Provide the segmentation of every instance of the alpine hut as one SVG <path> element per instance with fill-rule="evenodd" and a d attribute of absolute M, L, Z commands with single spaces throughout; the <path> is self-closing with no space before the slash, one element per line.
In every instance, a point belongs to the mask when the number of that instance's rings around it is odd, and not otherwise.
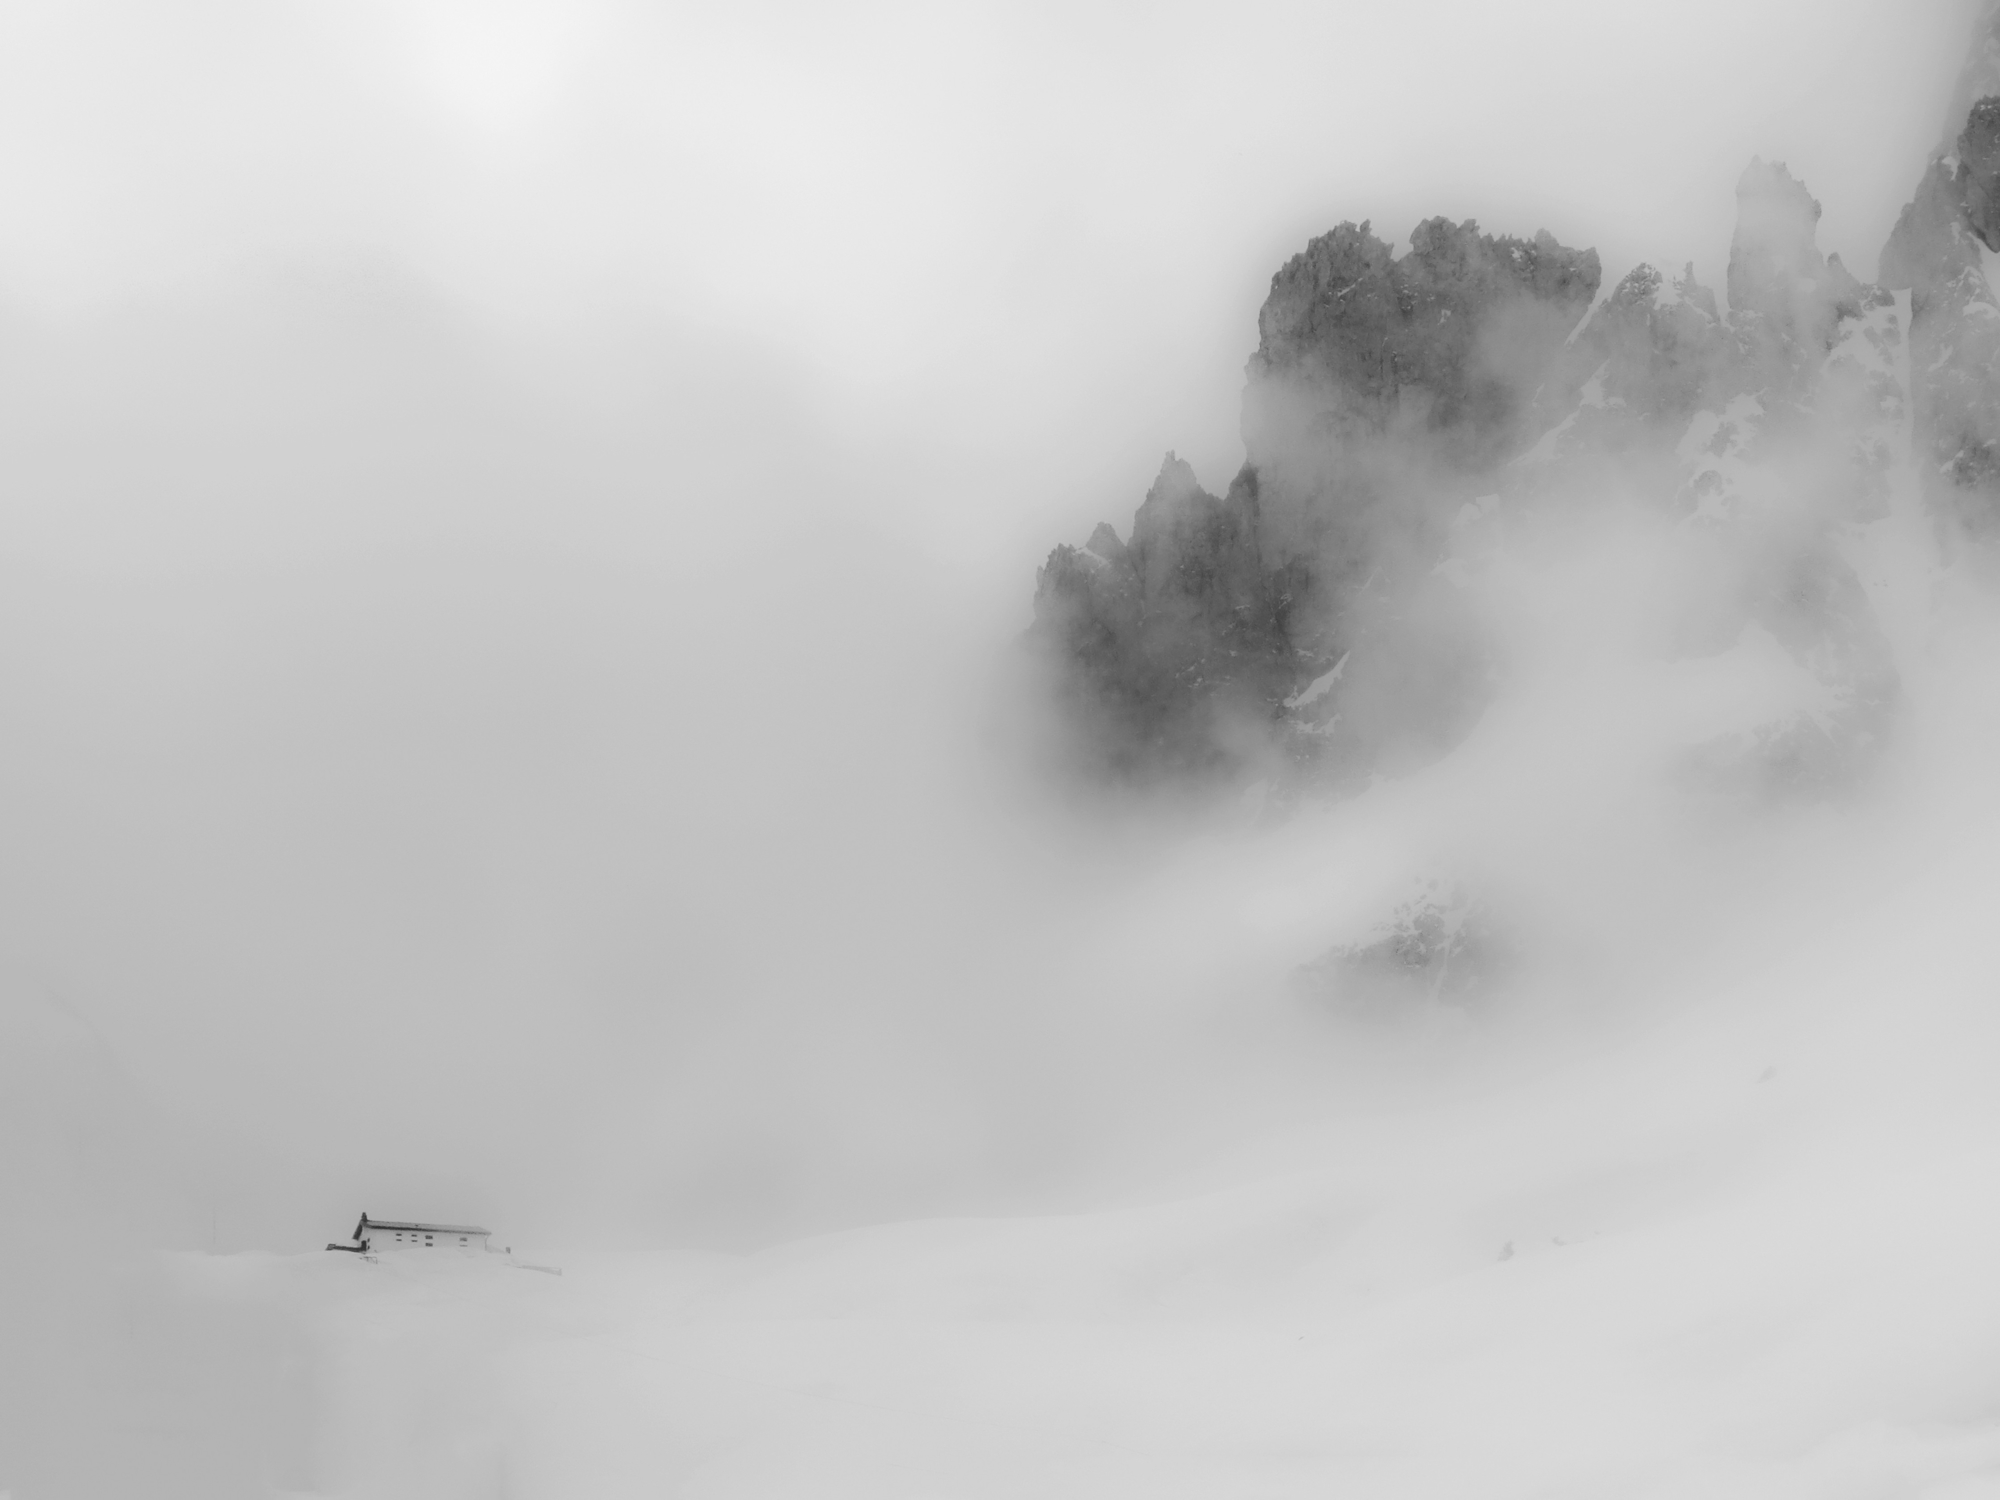
<path fill-rule="evenodd" d="M 409 1221 L 374 1221 L 364 1212 L 351 1236 L 355 1243 L 351 1245 L 329 1243 L 327 1249 L 361 1253 L 442 1248 L 468 1252 L 486 1250 L 491 1230 L 476 1226 L 428 1223 Z"/>

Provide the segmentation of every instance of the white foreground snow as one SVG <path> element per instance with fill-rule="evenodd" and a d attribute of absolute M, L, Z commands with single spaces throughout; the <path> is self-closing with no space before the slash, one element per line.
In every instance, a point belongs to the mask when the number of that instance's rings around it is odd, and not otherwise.
<path fill-rule="evenodd" d="M 288 1383 L 240 1420 L 273 1446 L 272 1483 L 320 1497 L 751 1500 L 1285 1497 L 1768 1500 L 1989 1500 L 2000 1495 L 2000 962 L 1992 916 L 2000 889 L 2000 641 L 1988 583 L 1939 570 L 1903 448 L 1891 514 L 1842 534 L 1902 674 L 1892 752 L 1858 793 L 1781 805 L 1673 784 L 1676 756 L 1774 716 L 1819 710 L 1816 681 L 1767 630 L 1750 625 L 1703 655 L 1668 650 L 1666 626 L 1702 581 L 1710 532 L 1617 515 L 1470 553 L 1461 586 L 1493 609 L 1509 679 L 1463 746 L 1426 770 L 1252 831 L 1197 838 L 1100 911 L 1046 983 L 1076 1016 L 1054 1039 L 1100 1111 L 1077 1128 L 1077 1154 L 1122 1117 L 1129 1146 L 1080 1169 L 1063 1213 L 885 1223 L 740 1254 L 609 1254 L 523 1243 L 523 1258 L 562 1263 L 560 1279 L 473 1257 L 178 1256 L 169 1269 L 184 1336 L 239 1381 L 283 1350 Z M 1465 1013 L 1417 1005 L 1399 1021 L 1361 1020 L 1285 987 L 1292 969 L 1359 933 L 1421 875 L 1478 889 L 1530 951 L 1527 976 Z M 1017 1128 L 1043 1126 L 1040 1098 L 1014 1105 Z"/>
<path fill-rule="evenodd" d="M 691 1497 L 1382 1497 L 1906 1497 L 1939 1500 L 2000 1496 L 2000 1088 L 2000 954 L 1991 941 L 2000 797 L 1929 799 L 1913 788 L 1896 813 L 1810 813 L 1717 861 L 1705 895 L 1654 922 L 1683 935 L 1624 971 L 1628 994 L 1593 994 L 1587 965 L 1564 998 L 1458 1023 L 1347 1033 L 1318 1119 L 1262 1132 L 1161 1188 L 1067 1215 L 886 1224 L 741 1255 L 566 1255 L 560 1280 L 482 1262 L 338 1256 L 185 1258 L 178 1273 L 194 1296 L 256 1305 L 301 1329 L 314 1366 L 313 1492 L 330 1496 Z M 1928 729 L 1955 743 L 1994 728 L 1990 706 L 1958 704 Z M 1239 920 L 1268 943 L 1293 918 L 1253 901 Z"/>
<path fill-rule="evenodd" d="M 1990 1184 L 2000 1141 L 2000 1091 L 1992 1086 L 2000 964 L 1984 952 L 1990 857 L 1964 848 L 1915 887 L 1880 899 L 1691 1013 L 1468 1088 L 1458 1102 L 1368 1113 L 1279 1147 L 1238 1186 L 1064 1217 L 886 1225 L 739 1257 L 573 1257 L 562 1280 L 494 1267 L 319 1256 L 190 1263 L 185 1275 L 307 1316 L 319 1364 L 322 1493 L 636 1497 L 1399 1496 L 2000 1496 L 2000 1212 Z"/>

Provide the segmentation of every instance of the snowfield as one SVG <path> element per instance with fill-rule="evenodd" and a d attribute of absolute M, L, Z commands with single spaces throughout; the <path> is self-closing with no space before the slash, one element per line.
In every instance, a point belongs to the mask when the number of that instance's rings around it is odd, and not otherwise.
<path fill-rule="evenodd" d="M 1116 1014 L 1177 1032 L 1191 1060 L 1146 1106 L 1166 1145 L 1130 1172 L 1102 1171 L 1070 1211 L 878 1224 L 739 1254 L 611 1254 L 522 1246 L 560 1278 L 477 1257 L 186 1256 L 175 1264 L 184 1297 L 256 1308 L 305 1362 L 313 1419 L 293 1469 L 301 1493 L 346 1497 L 1018 1497 L 1647 1497 L 1971 1500 L 2000 1495 L 2000 1089 L 2000 950 L 1992 943 L 2000 796 L 1986 772 L 2000 739 L 1991 621 L 1979 595 L 1939 574 L 1904 487 L 1896 515 L 1853 532 L 1903 649 L 1908 729 L 1882 781 L 1853 801 L 1751 812 L 1724 799 L 1703 818 L 1632 792 L 1659 768 L 1659 685 L 1564 666 L 1437 767 L 1352 800 L 1189 850 L 1098 932 L 1090 981 Z M 1519 909 L 1558 935 L 1525 983 L 1467 1010 L 1418 1006 L 1402 1018 L 1350 1018 L 1285 990 L 1281 970 L 1362 921 L 1399 869 L 1435 868 L 1447 852 L 1460 870 L 1513 870 Z M 1752 632 L 1704 670 L 1763 674 L 1776 647 Z M 1715 729 L 1711 693 L 1668 715 L 1692 741 Z M 1509 773 L 1526 803 L 1481 795 Z"/>
<path fill-rule="evenodd" d="M 1177 16 L 756 16 L 741 27 L 610 5 L 557 110 L 433 83 L 436 141 L 402 118 L 434 43 L 389 23 L 276 36 L 390 103 L 246 64 L 251 93 L 208 92 L 196 62 L 232 22 L 103 50 L 94 31 L 45 91 L 107 146 L 33 162 L 50 265 L 129 238 L 152 292 L 61 316 L 0 298 L 13 414 L 0 487 L 23 511 L 0 546 L 0 1189 L 0 1500 L 2000 1500 L 2000 552 L 1953 531 L 1986 426 L 1931 452 L 1955 391 L 1982 399 L 1978 300 L 1910 343 L 1914 295 L 1817 275 L 1820 204 L 1779 165 L 1753 164 L 1735 323 L 1690 280 L 1568 336 L 1575 378 L 1502 382 L 1552 349 L 1582 255 L 1547 239 L 1551 297 L 1431 286 L 1463 347 L 1314 325 L 1293 556 L 1258 550 L 1283 484 L 1156 489 L 1177 553 L 1097 540 L 1060 570 L 1041 531 L 1124 492 L 1131 446 L 1193 420 L 1205 469 L 1257 429 L 1210 412 L 1244 351 L 1199 378 L 1200 301 L 1225 286 L 1235 341 L 1261 288 L 1242 268 L 1325 211 L 1411 201 L 1393 178 L 1444 160 L 1444 205 L 1522 202 L 1637 237 L 1684 197 L 1678 158 L 1729 105 L 1757 126 L 1804 80 L 1903 67 L 1896 6 L 1814 19 L 1796 50 L 1767 16 L 1665 28 L 1648 54 L 1560 9 L 1439 19 L 1392 7 Z M 1138 642 L 1110 692 L 1185 710 L 1243 774 L 1225 787 L 1091 779 L 1022 638 L 1039 556 L 1083 642 Z M 172 291 L 175 216 L 289 220 L 333 267 L 269 284 L 217 258 L 214 293 Z M 491 1227 L 509 1254 L 326 1253 L 361 1212 Z M 156 77 L 187 89 L 202 127 L 130 158 Z M 254 174 L 181 184 L 161 163 L 243 138 Z M 325 152 L 239 128 L 295 94 Z M 1857 198 L 1880 171 L 1835 138 L 1827 187 Z M 389 228 L 317 202 L 335 164 Z M 93 171 L 147 205 L 117 234 Z M 1606 127 L 1623 92 L 1650 109 L 1643 138 Z M 1544 98 L 1551 57 L 1587 86 Z M 1380 180 L 1326 164 L 1380 152 Z"/>
<path fill-rule="evenodd" d="M 314 1465 L 325 1495 L 690 1496 L 1433 1496 L 1976 1497 L 2000 1494 L 2000 1211 L 1991 1188 L 2000 1109 L 1992 1078 L 2000 968 L 1987 944 L 1991 854 L 1964 846 L 1786 951 L 1684 1014 L 1501 1069 L 1459 1062 L 1452 1097 L 1357 1109 L 1337 1126 L 1267 1144 L 1268 1160 L 1232 1185 L 1061 1216 L 890 1224 L 734 1256 L 569 1256 L 560 1279 L 484 1262 L 309 1255 L 184 1261 L 189 1290 L 252 1298 L 307 1328 L 321 1407 Z"/>
<path fill-rule="evenodd" d="M 1712 555 L 1705 524 L 1617 513 L 1553 534 L 1482 512 L 1459 581 L 1506 625 L 1507 686 L 1470 739 L 1438 764 L 1344 800 L 1187 838 L 1054 955 L 1080 1087 L 1129 1117 L 1080 1127 L 1112 1136 L 1041 1209 L 876 1224 L 742 1252 L 622 1253 L 523 1245 L 560 1277 L 491 1257 L 176 1256 L 172 1295 L 197 1321 L 219 1308 L 287 1356 L 291 1392 L 270 1397 L 301 1436 L 272 1463 L 293 1493 L 358 1500 L 422 1497 L 948 1500 L 952 1497 L 1399 1497 L 1976 1500 L 2000 1496 L 2000 954 L 1992 918 L 1999 881 L 2000 629 L 1974 566 L 1947 568 L 1919 506 L 1905 430 L 1896 442 L 1889 514 L 1840 532 L 1901 676 L 1895 745 L 1859 792 L 1778 803 L 1674 779 L 1687 752 L 1837 707 L 1837 691 L 1754 621 L 1707 656 L 1664 653 L 1662 626 Z M 1440 874 L 1491 898 L 1526 950 L 1526 968 L 1460 1008 L 1414 999 L 1401 1014 L 1355 1015 L 1291 985 L 1292 971 Z"/>

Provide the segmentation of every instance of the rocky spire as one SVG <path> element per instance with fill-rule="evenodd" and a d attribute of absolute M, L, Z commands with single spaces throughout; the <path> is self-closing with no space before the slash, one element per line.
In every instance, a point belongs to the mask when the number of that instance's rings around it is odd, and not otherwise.
<path fill-rule="evenodd" d="M 1966 223 L 1988 249 L 2000 251 L 2000 96 L 1989 96 L 1978 101 L 1972 108 L 1957 144 L 1962 180 Z"/>
<path fill-rule="evenodd" d="M 2000 0 L 1991 0 L 1983 15 L 1949 115 L 1957 129 L 1925 172 L 1882 252 L 1880 276 L 1885 285 L 1911 293 L 1912 400 L 1918 449 L 1929 458 L 1923 469 L 1928 493 L 1939 512 L 1974 537 L 2000 537 L 2000 296 L 1992 267 L 2000 263 Z"/>
<path fill-rule="evenodd" d="M 1280 267 L 1261 312 L 1241 410 L 1246 464 L 1220 496 L 1170 453 L 1137 512 L 1128 543 L 1102 525 L 1084 548 L 1057 547 L 1039 575 L 1032 638 L 1105 761 L 1138 772 L 1295 763 L 1360 775 L 1444 752 L 1477 716 L 1492 662 L 1460 578 L 1482 543 L 1528 511 L 1547 517 L 1609 494 L 1653 502 L 1714 543 L 1732 573 L 1695 638 L 1726 641 L 1753 619 L 1816 674 L 1843 708 L 1801 721 L 1758 753 L 1771 778 L 1829 783 L 1861 766 L 1881 743 L 1896 681 L 1836 529 L 1883 515 L 1906 432 L 1933 510 L 1964 536 L 2000 538 L 2000 3 L 1988 0 L 1950 112 L 1952 131 L 1881 254 L 1882 282 L 1910 293 L 1908 329 L 1891 291 L 1862 284 L 1816 242 L 1821 205 L 1782 164 L 1754 160 L 1739 181 L 1724 314 L 1690 269 L 1671 279 L 1641 265 L 1598 304 L 1599 258 L 1541 233 L 1529 239 L 1484 234 L 1475 222 L 1435 218 L 1417 225 L 1402 257 L 1365 222 L 1338 224 Z"/>
<path fill-rule="evenodd" d="M 1128 546 L 1102 526 L 1085 549 L 1058 547 L 1039 574 L 1033 637 L 1049 651 L 1095 743 L 1114 765 L 1196 767 L 1230 761 L 1248 723 L 1261 735 L 1286 718 L 1294 692 L 1365 639 L 1372 644 L 1345 679 L 1349 694 L 1389 679 L 1402 723 L 1380 723 L 1413 743 L 1448 737 L 1463 718 L 1474 645 L 1435 634 L 1413 647 L 1389 620 L 1435 561 L 1436 537 L 1455 505 L 1493 484 L 1492 471 L 1523 446 L 1534 395 L 1598 289 L 1598 255 L 1564 246 L 1544 231 L 1531 239 L 1484 235 L 1475 222 L 1434 218 L 1418 225 L 1402 258 L 1366 224 L 1346 223 L 1315 239 L 1272 278 L 1243 400 L 1246 465 L 1221 498 L 1204 491 L 1190 467 L 1170 453 L 1135 517 Z M 1370 752 L 1321 736 L 1302 750 L 1357 761 Z"/>
<path fill-rule="evenodd" d="M 1950 155 L 1955 149 L 1975 104 L 1982 99 L 2000 95 L 2000 0 L 1986 0 L 1946 115 L 1944 129 L 1936 155 L 1941 157 Z"/>
<path fill-rule="evenodd" d="M 1750 382 L 1771 402 L 1795 401 L 1827 352 L 1840 319 L 1858 312 L 1861 287 L 1836 258 L 1829 260 L 1816 245 L 1821 206 L 1783 164 L 1753 160 L 1738 182 L 1737 215 L 1726 281 L 1732 319 L 1751 357 Z"/>
<path fill-rule="evenodd" d="M 1277 273 L 1259 318 L 1260 347 L 1249 363 L 1243 431 L 1250 463 L 1261 470 L 1286 466 L 1303 435 L 1339 430 L 1359 439 L 1392 429 L 1421 430 L 1459 462 L 1477 465 L 1514 440 L 1527 399 L 1598 290 L 1602 271 L 1595 251 L 1570 249 L 1543 230 L 1531 240 L 1482 234 L 1477 223 L 1438 217 L 1415 227 L 1409 254 L 1397 260 L 1367 224 L 1346 223 L 1312 241 Z"/>
<path fill-rule="evenodd" d="M 1726 282 L 1731 309 L 1783 316 L 1789 313 L 1801 287 L 1815 287 L 1826 278 L 1827 264 L 1815 241 L 1822 206 L 1783 165 L 1756 159 L 1747 167 L 1736 186 L 1737 218 L 1732 241 Z"/>

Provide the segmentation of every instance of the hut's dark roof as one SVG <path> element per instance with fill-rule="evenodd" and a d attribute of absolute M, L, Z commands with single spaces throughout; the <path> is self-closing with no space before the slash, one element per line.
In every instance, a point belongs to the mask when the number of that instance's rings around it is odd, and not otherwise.
<path fill-rule="evenodd" d="M 371 1229 L 381 1229 L 464 1235 L 470 1234 L 491 1235 L 491 1230 L 477 1226 L 428 1223 L 405 1221 L 373 1220 L 364 1212 L 352 1237 L 358 1241 Z"/>

